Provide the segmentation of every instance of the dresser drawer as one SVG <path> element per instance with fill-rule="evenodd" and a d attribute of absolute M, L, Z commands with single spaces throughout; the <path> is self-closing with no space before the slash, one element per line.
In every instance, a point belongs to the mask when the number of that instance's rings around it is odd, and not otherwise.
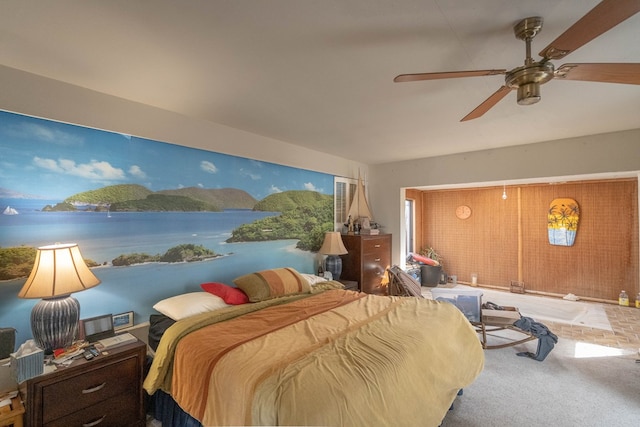
<path fill-rule="evenodd" d="M 86 408 L 82 409 L 67 416 L 45 424 L 46 427 L 122 427 L 135 425 L 138 421 L 137 404 L 135 397 L 123 394 L 109 399 Z"/>
<path fill-rule="evenodd" d="M 381 237 L 382 238 L 371 238 L 363 239 L 362 244 L 362 250 L 363 254 L 373 254 L 375 253 L 380 254 L 384 254 L 390 251 L 390 244 L 389 239 Z"/>
<path fill-rule="evenodd" d="M 363 267 L 365 270 L 370 269 L 376 269 L 380 266 L 382 266 L 383 270 L 388 266 L 390 260 L 389 255 L 385 252 L 373 252 L 369 253 L 364 253 L 362 257 Z"/>
<path fill-rule="evenodd" d="M 137 357 L 130 357 L 96 369 L 89 369 L 77 375 L 68 377 L 60 381 L 45 386 L 42 391 L 43 419 L 45 424 L 51 421 L 75 412 L 79 409 L 88 407 L 115 396 L 125 395 L 135 403 L 139 387 L 138 380 L 139 376 L 137 371 L 139 362 Z"/>

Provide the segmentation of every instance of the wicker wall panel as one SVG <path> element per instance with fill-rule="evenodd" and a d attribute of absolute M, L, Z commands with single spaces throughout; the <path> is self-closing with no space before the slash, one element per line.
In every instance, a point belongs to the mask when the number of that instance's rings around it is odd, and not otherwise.
<path fill-rule="evenodd" d="M 471 273 L 477 273 L 479 283 L 508 286 L 509 280 L 517 278 L 517 200 L 513 197 L 501 200 L 502 188 L 485 188 L 479 189 L 448 191 L 431 191 L 423 193 L 423 211 L 425 215 L 423 225 L 423 235 L 418 240 L 424 245 L 433 246 L 444 258 L 445 271 L 450 275 L 456 275 L 459 281 L 469 282 Z M 472 213 L 468 219 L 458 219 L 455 214 L 456 208 L 462 205 L 470 206 Z"/>
<path fill-rule="evenodd" d="M 445 258 L 444 266 L 448 274 L 456 274 L 459 281 L 470 281 L 470 273 L 478 273 L 480 284 L 508 287 L 511 280 L 523 280 L 527 290 L 562 295 L 572 293 L 585 298 L 616 300 L 621 288 L 633 295 L 639 292 L 638 245 L 638 219 L 637 180 L 586 181 L 549 185 L 530 185 L 506 188 L 508 199 L 501 199 L 503 187 L 471 189 L 427 191 L 422 192 L 420 212 L 416 212 L 417 219 L 422 225 L 422 232 L 415 237 L 418 247 L 431 245 Z M 579 203 L 581 214 L 576 241 L 571 247 L 549 245 L 547 234 L 547 212 L 552 199 L 569 196 Z M 464 221 L 455 217 L 455 208 L 460 205 L 468 205 L 472 210 L 472 216 Z M 519 201 L 521 212 L 519 217 L 518 210 Z"/>

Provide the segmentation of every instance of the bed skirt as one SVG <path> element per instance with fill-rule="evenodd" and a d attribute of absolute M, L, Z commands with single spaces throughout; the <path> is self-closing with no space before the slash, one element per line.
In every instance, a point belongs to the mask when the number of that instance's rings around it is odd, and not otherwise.
<path fill-rule="evenodd" d="M 177 426 L 186 427 L 202 427 L 202 424 L 197 420 L 181 409 L 171 396 L 161 390 L 158 390 L 151 396 L 150 401 L 151 407 L 149 413 L 157 420 L 161 422 L 163 427 Z"/>

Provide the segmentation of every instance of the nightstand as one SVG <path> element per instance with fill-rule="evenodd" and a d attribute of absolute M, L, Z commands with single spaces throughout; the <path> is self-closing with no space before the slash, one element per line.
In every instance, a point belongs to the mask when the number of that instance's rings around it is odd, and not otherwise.
<path fill-rule="evenodd" d="M 339 279 L 338 281 L 344 285 L 345 290 L 349 290 L 358 292 L 359 291 L 358 282 L 356 281 L 351 280 Z"/>
<path fill-rule="evenodd" d="M 68 367 L 59 367 L 56 371 L 27 380 L 27 394 L 25 400 L 28 426 L 69 426 L 76 425 L 99 426 L 145 426 L 142 386 L 146 353 L 146 345 L 138 340 L 137 342 L 111 348 L 89 361 L 82 358 L 75 361 Z"/>

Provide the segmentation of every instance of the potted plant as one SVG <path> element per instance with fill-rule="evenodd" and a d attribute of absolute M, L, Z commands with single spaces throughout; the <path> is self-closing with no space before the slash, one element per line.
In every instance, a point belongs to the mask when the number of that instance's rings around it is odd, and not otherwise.
<path fill-rule="evenodd" d="M 420 250 L 419 254 L 424 256 L 434 261 L 436 265 L 424 264 L 420 266 L 421 281 L 421 285 L 431 287 L 436 286 L 440 283 L 443 270 L 443 257 L 438 254 L 433 247 L 428 246 Z"/>

